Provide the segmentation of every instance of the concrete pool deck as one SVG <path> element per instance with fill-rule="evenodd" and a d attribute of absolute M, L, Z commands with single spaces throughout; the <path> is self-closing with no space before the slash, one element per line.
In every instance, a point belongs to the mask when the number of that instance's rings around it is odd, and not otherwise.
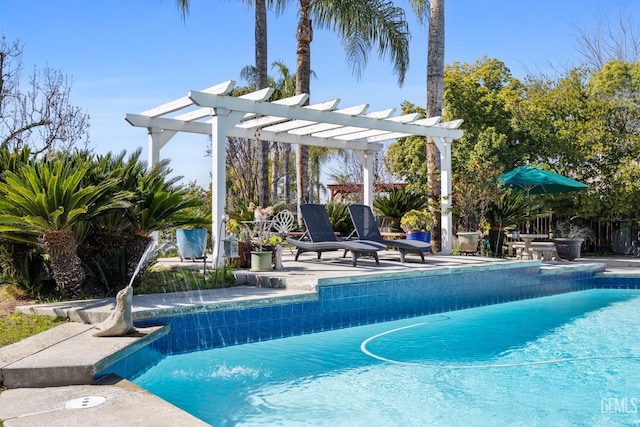
<path fill-rule="evenodd" d="M 90 320 L 99 321 L 107 317 L 113 308 L 114 298 L 100 300 L 84 301 L 23 307 L 21 311 L 48 314 L 66 315 L 77 321 L 63 325 L 24 341 L 0 349 L 0 367 L 10 389 L 0 393 L 0 417 L 7 427 L 47 424 L 51 426 L 92 425 L 207 425 L 194 417 L 125 380 L 109 377 L 96 384 L 87 383 L 94 373 L 100 371 L 100 366 L 109 365 L 110 357 L 124 349 L 140 346 L 160 331 L 149 327 L 132 337 L 104 338 L 93 337 L 92 326 L 78 322 Z M 249 273 L 242 280 L 248 281 L 244 286 L 207 291 L 134 296 L 134 319 L 150 318 L 159 312 L 174 310 L 193 310 L 203 307 L 242 303 L 268 303 L 273 300 L 307 298 L 315 295 L 315 284 L 321 279 L 357 276 L 380 273 L 398 273 L 420 269 L 475 267 L 489 263 L 510 262 L 505 260 L 470 256 L 429 256 L 424 264 L 417 262 L 418 258 L 410 258 L 406 264 L 397 263 L 397 253 L 382 254 L 380 267 L 365 259 L 360 261 L 358 267 L 352 267 L 348 258 L 325 256 L 320 262 L 311 254 L 301 256 L 302 262 L 295 262 L 290 254 L 285 254 L 284 270 L 265 273 Z M 606 267 L 605 274 L 640 275 L 640 258 L 620 257 L 589 257 L 570 262 L 543 262 L 542 269 L 573 267 L 585 264 L 600 264 Z M 195 266 L 189 261 L 180 263 L 179 259 L 165 259 L 160 262 L 165 265 Z M 283 288 L 256 287 L 250 283 L 256 283 L 287 287 Z M 106 397 L 104 403 L 91 406 L 96 400 L 94 396 Z M 77 399 L 86 400 L 78 406 L 84 409 L 73 409 Z"/>

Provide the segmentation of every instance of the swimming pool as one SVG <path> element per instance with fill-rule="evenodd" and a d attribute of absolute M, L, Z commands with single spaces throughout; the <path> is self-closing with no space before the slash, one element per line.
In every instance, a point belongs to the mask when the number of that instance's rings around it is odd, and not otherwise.
<path fill-rule="evenodd" d="M 132 381 L 209 423 L 216 425 L 381 425 L 615 425 L 640 423 L 640 341 L 638 337 L 638 321 L 640 317 L 640 293 L 636 291 L 610 290 L 588 290 L 564 294 L 274 340 L 168 356 Z"/>

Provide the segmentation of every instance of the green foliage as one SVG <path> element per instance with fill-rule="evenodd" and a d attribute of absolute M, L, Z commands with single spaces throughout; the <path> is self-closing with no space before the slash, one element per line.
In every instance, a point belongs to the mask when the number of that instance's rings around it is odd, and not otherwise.
<path fill-rule="evenodd" d="M 58 160 L 51 162 L 39 162 L 29 166 L 22 166 L 17 172 L 5 171 L 4 181 L 0 183 L 0 235 L 8 239 L 37 243 L 37 238 L 49 231 L 67 229 L 97 216 L 109 209 L 123 207 L 115 197 L 109 197 L 109 193 L 114 189 L 116 181 L 112 179 L 89 185 L 81 185 L 84 177 L 88 170 L 88 166 L 72 169 L 69 163 Z"/>
<path fill-rule="evenodd" d="M 333 230 L 339 232 L 343 236 L 349 236 L 355 230 L 349 214 L 348 208 L 350 203 L 346 203 L 338 200 L 328 202 L 325 207 Z"/>
<path fill-rule="evenodd" d="M 507 189 L 500 192 L 494 200 L 490 204 L 487 216 L 492 225 L 496 225 L 502 230 L 517 225 L 539 210 L 540 206 L 537 198 L 533 196 L 527 196 L 526 193 L 515 191 L 511 189 Z"/>
<path fill-rule="evenodd" d="M 233 286 L 235 283 L 235 278 L 232 268 L 226 266 L 212 271 L 207 271 L 206 275 L 202 275 L 202 270 L 195 270 L 183 268 L 161 269 L 153 267 L 145 273 L 140 284 L 136 285 L 134 288 L 136 294 L 146 294 L 176 292 L 188 291 L 198 289 L 202 290 L 207 289 L 215 289 Z"/>
<path fill-rule="evenodd" d="M 423 188 L 427 188 L 427 183 L 426 140 L 424 137 L 412 136 L 410 137 L 400 138 L 390 145 L 386 153 L 384 161 L 386 169 L 398 176 L 404 178 L 409 185 L 409 190 L 418 193 L 424 192 Z M 426 113 L 424 108 L 415 105 L 405 100 L 401 106 L 402 114 L 408 114 L 417 113 L 419 118 L 424 118 Z"/>
<path fill-rule="evenodd" d="M 430 231 L 437 222 L 435 216 L 433 215 L 426 209 L 420 210 L 413 209 L 402 216 L 400 223 L 401 228 L 406 232 Z"/>
<path fill-rule="evenodd" d="M 4 241 L 0 248 L 0 283 L 16 285 L 30 297 L 39 297 L 52 294 L 55 289 L 55 283 L 52 277 L 49 266 L 40 250 L 36 247 L 20 243 Z"/>
<path fill-rule="evenodd" d="M 67 319 L 58 317 L 35 315 L 27 315 L 20 313 L 14 313 L 14 314 L 0 318 L 0 328 L 3 332 L 0 336 L 0 347 L 2 347 L 19 341 L 28 337 L 44 331 L 63 323 L 67 322 Z"/>
<path fill-rule="evenodd" d="M 185 225 L 210 226 L 210 196 L 192 185 L 186 188 L 176 184 L 180 177 L 169 177 L 171 171 L 166 160 L 150 170 L 140 158 L 140 149 L 127 157 L 126 152 L 97 156 L 88 151 L 52 153 L 35 159 L 27 149 L 15 153 L 0 148 L 0 196 L 0 237 L 26 246 L 27 250 L 7 254 L 1 273 L 14 276 L 13 280 L 30 293 L 36 295 L 51 291 L 48 267 L 52 269 L 56 284 L 67 294 L 100 295 L 112 294 L 126 283 L 146 246 L 151 232 Z M 78 289 L 86 272 L 89 276 L 83 290 Z M 39 252 L 38 247 L 46 251 L 46 261 Z"/>
<path fill-rule="evenodd" d="M 91 257 L 83 257 L 83 267 L 86 272 L 88 282 L 91 288 L 89 293 L 92 295 L 115 296 L 119 290 L 128 285 L 130 278 L 128 274 L 129 270 L 127 264 L 128 259 L 126 248 L 120 248 L 111 253 L 103 255 L 98 253 Z"/>
<path fill-rule="evenodd" d="M 400 231 L 400 220 L 407 212 L 413 209 L 422 209 L 426 207 L 427 203 L 426 198 L 422 195 L 409 190 L 401 189 L 395 189 L 375 199 L 373 203 L 375 209 L 378 214 L 390 220 L 391 226 L 395 231 Z"/>

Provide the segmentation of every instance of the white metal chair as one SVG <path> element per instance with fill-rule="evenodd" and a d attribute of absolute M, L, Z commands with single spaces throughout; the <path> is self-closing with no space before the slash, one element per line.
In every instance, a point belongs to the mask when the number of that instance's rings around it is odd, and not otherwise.
<path fill-rule="evenodd" d="M 292 212 L 285 209 L 277 213 L 273 218 L 271 228 L 273 232 L 284 238 L 293 230 L 295 222 L 295 217 Z"/>

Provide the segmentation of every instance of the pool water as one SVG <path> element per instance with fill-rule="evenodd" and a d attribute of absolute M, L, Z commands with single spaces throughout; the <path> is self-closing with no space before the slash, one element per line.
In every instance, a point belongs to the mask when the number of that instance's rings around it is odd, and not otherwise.
<path fill-rule="evenodd" d="M 138 385 L 213 425 L 344 426 L 401 426 L 590 425 L 640 425 L 640 293 L 636 291 L 590 290 L 553 296 L 256 343 L 169 356 L 133 380 Z"/>

